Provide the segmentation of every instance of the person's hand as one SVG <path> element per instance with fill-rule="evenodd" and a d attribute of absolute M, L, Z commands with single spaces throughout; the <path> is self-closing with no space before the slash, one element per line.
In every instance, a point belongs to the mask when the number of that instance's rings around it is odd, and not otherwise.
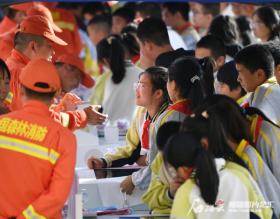
<path fill-rule="evenodd" d="M 146 163 L 147 156 L 145 155 L 141 155 L 137 160 L 137 162 L 136 160 L 137 165 L 142 166 L 147 166 L 147 161 Z"/>
<path fill-rule="evenodd" d="M 169 192 L 172 197 L 173 199 L 178 189 L 185 181 L 182 177 L 177 176 L 173 178 L 170 184 Z"/>
<path fill-rule="evenodd" d="M 121 182 L 120 187 L 122 192 L 131 195 L 135 187 L 132 181 L 132 176 L 130 176 L 132 175 L 128 176 Z"/>
<path fill-rule="evenodd" d="M 87 164 L 89 169 L 98 169 L 103 167 L 103 161 L 100 159 L 93 156 L 91 157 L 87 160 Z"/>
<path fill-rule="evenodd" d="M 92 105 L 94 106 L 90 106 L 83 109 L 85 112 L 87 116 L 87 123 L 91 125 L 95 125 L 102 124 L 106 120 L 108 116 L 97 111 L 102 107 L 99 105 Z"/>

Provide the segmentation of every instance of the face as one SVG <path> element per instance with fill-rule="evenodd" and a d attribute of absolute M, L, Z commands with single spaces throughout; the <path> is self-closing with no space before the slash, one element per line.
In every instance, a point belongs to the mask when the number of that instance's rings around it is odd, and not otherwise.
<path fill-rule="evenodd" d="M 65 93 L 69 92 L 74 89 L 78 87 L 82 80 L 83 76 L 82 72 L 78 69 L 73 66 L 66 64 L 63 65 L 57 68 L 61 81 L 62 85 L 62 89 Z"/>
<path fill-rule="evenodd" d="M 90 39 L 93 43 L 95 45 L 97 45 L 100 41 L 108 36 L 108 33 L 106 33 L 102 31 L 97 30 L 97 28 L 95 28 L 95 25 L 91 25 L 87 27 L 87 29 Z"/>
<path fill-rule="evenodd" d="M 240 84 L 246 92 L 254 92 L 257 87 L 264 82 L 265 79 L 261 79 L 263 78 L 256 72 L 252 72 L 243 65 L 241 64 L 236 64 L 236 68 L 239 74 L 238 75 L 238 79 L 237 79 Z"/>
<path fill-rule="evenodd" d="M 151 46 L 152 45 L 148 42 L 143 42 L 139 40 L 138 40 L 140 48 L 140 54 L 148 59 L 153 60 L 154 63 L 155 60 L 155 56 L 154 58 L 153 52 Z"/>
<path fill-rule="evenodd" d="M 144 73 L 144 74 L 141 75 L 138 82 L 135 87 L 135 93 L 136 91 L 135 97 L 135 101 L 136 105 L 141 106 L 146 108 L 152 104 L 153 100 L 153 96 L 154 94 L 151 79 L 149 75 Z"/>
<path fill-rule="evenodd" d="M 222 82 L 218 82 L 217 89 L 217 93 L 220 94 L 227 96 L 235 100 L 237 100 L 241 97 L 240 92 L 241 92 L 241 88 L 239 87 L 233 90 L 231 90 L 229 86 L 226 84 Z"/>
<path fill-rule="evenodd" d="M 1 69 L 0 72 L 0 100 L 1 102 L 4 101 L 10 89 L 9 83 L 9 79 L 7 73 Z"/>
<path fill-rule="evenodd" d="M 176 102 L 176 85 L 174 80 L 172 81 L 171 82 L 168 78 L 167 84 L 167 88 L 168 94 L 170 99 L 173 103 Z"/>
<path fill-rule="evenodd" d="M 255 14 L 253 17 L 252 22 L 252 28 L 254 32 L 255 36 L 259 38 L 264 42 L 268 40 L 271 32 L 269 28 L 262 22 L 258 16 L 258 15 Z"/>
<path fill-rule="evenodd" d="M 162 11 L 162 18 L 166 25 L 169 26 L 174 27 L 178 26 L 176 24 L 177 19 L 176 21 L 176 16 L 169 12 L 167 8 L 163 8 Z"/>
<path fill-rule="evenodd" d="M 117 34 L 121 33 L 122 29 L 127 25 L 127 23 L 125 19 L 119 16 L 113 16 L 112 21 L 112 32 L 116 34 Z"/>
<path fill-rule="evenodd" d="M 55 53 L 53 47 L 53 43 L 50 41 L 46 39 L 44 39 L 41 45 L 35 42 L 34 43 L 33 51 L 34 53 L 34 57 L 31 58 L 41 58 L 45 59 L 49 61 L 52 61 L 52 57 Z"/>
<path fill-rule="evenodd" d="M 199 3 L 195 3 L 194 2 L 192 11 L 193 13 L 193 21 L 195 26 L 203 28 L 208 28 L 208 24 L 212 21 L 209 21 L 209 16 L 205 14 L 204 15 L 203 9 L 203 5 Z"/>
<path fill-rule="evenodd" d="M 211 57 L 212 55 L 210 50 L 206 48 L 202 48 L 203 47 L 199 48 L 196 48 L 195 51 L 195 57 L 199 59 L 201 59 L 207 57 Z"/>

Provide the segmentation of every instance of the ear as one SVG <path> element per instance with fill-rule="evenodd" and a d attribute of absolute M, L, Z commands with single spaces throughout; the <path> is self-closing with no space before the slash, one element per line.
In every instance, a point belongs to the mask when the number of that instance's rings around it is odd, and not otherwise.
<path fill-rule="evenodd" d="M 259 82 L 260 81 L 262 83 L 268 79 L 266 76 L 266 75 L 263 69 L 259 69 L 257 70 L 256 70 L 254 74 L 255 74 Z"/>
<path fill-rule="evenodd" d="M 154 94 L 156 98 L 158 98 L 159 99 L 163 97 L 163 91 L 161 89 L 157 89 Z"/>
<path fill-rule="evenodd" d="M 218 57 L 217 61 L 216 59 L 217 70 L 225 64 L 225 57 L 224 56 L 219 56 L 221 57 Z"/>
<path fill-rule="evenodd" d="M 205 150 L 208 150 L 209 143 L 207 138 L 203 137 L 200 141 L 200 142 L 202 146 Z"/>

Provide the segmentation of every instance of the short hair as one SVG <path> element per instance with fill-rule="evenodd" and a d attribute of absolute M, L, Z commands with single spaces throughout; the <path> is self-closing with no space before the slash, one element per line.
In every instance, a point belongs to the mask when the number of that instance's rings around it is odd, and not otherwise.
<path fill-rule="evenodd" d="M 29 43 L 33 41 L 37 42 L 40 45 L 42 45 L 45 39 L 43 36 L 36 35 L 29 33 L 17 32 L 14 39 L 14 47 L 18 50 L 22 52 L 26 49 Z"/>
<path fill-rule="evenodd" d="M 279 65 L 280 63 L 280 42 L 278 41 L 269 41 L 263 44 L 263 46 L 268 50 L 269 50 L 273 57 L 275 66 Z"/>
<path fill-rule="evenodd" d="M 158 3 L 148 2 L 142 2 L 138 4 L 137 3 L 136 10 L 137 11 L 145 17 L 143 18 L 152 17 L 160 19 L 161 17 L 161 9 Z"/>
<path fill-rule="evenodd" d="M 202 9 L 204 14 L 210 14 L 214 17 L 216 17 L 219 13 L 220 15 L 220 4 L 218 3 L 204 3 L 200 2 L 202 3 L 197 2 L 203 6 Z"/>
<path fill-rule="evenodd" d="M 112 24 L 112 18 L 110 14 L 103 14 L 101 15 L 97 15 L 90 20 L 88 24 L 88 27 L 95 25 L 98 29 L 102 30 L 109 33 L 111 32 Z"/>
<path fill-rule="evenodd" d="M 196 47 L 199 48 L 205 48 L 210 50 L 212 55 L 214 59 L 218 59 L 221 56 L 226 56 L 226 48 L 224 42 L 217 36 L 210 34 L 208 34 L 200 39 L 197 43 Z"/>
<path fill-rule="evenodd" d="M 170 44 L 167 28 L 165 24 L 161 19 L 153 18 L 145 18 L 139 25 L 137 31 L 137 37 L 138 37 L 140 41 L 145 42 L 145 41 L 149 41 L 153 43 L 158 46 L 163 46 L 169 44 Z"/>
<path fill-rule="evenodd" d="M 259 44 L 254 44 L 248 46 L 244 48 L 236 54 L 235 59 L 236 64 L 241 64 L 246 68 L 253 74 L 256 70 L 261 69 L 265 72 L 266 77 L 269 78 L 274 74 L 274 60 L 272 54 L 263 45 Z"/>
<path fill-rule="evenodd" d="M 88 14 L 86 13 L 93 15 L 91 16 L 96 16 L 97 14 L 101 12 L 101 14 L 106 13 L 111 13 L 110 7 L 107 5 L 103 3 L 99 2 L 89 2 L 91 3 L 87 3 L 83 5 L 82 14 Z"/>
<path fill-rule="evenodd" d="M 135 15 L 134 11 L 130 8 L 126 7 L 122 7 L 118 9 L 112 14 L 113 18 L 114 16 L 118 16 L 123 18 L 125 19 L 127 23 L 133 22 Z"/>
<path fill-rule="evenodd" d="M 174 15 L 175 13 L 179 12 L 182 16 L 184 20 L 189 21 L 189 9 L 190 11 L 189 3 L 187 2 L 165 2 L 167 3 L 163 3 L 163 8 L 166 8 L 170 13 Z"/>
<path fill-rule="evenodd" d="M 51 101 L 54 97 L 56 93 L 57 92 L 52 92 L 42 93 L 34 91 L 22 85 L 22 86 L 25 91 L 26 96 L 31 99 L 34 99 L 44 101 Z"/>

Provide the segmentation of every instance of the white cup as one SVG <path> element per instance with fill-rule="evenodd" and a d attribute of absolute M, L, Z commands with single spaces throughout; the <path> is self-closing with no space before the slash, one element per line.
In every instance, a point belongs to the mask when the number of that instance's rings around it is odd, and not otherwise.
<path fill-rule="evenodd" d="M 118 127 L 114 126 L 105 126 L 104 131 L 104 135 L 106 143 L 118 143 L 119 139 L 119 132 Z"/>

